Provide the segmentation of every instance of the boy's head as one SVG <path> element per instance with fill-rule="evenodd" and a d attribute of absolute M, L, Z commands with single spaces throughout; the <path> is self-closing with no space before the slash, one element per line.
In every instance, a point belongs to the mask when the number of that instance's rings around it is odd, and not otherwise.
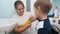
<path fill-rule="evenodd" d="M 45 14 L 42 16 L 47 15 L 48 15 L 48 14 L 50 11 L 52 7 L 52 5 L 50 1 L 46 0 L 37 0 L 34 5 L 34 8 L 36 17 L 39 17 L 43 15 L 41 14 Z"/>
<path fill-rule="evenodd" d="M 24 5 L 22 1 L 17 0 L 16 2 L 15 0 L 14 6 L 18 15 L 22 16 L 23 15 L 25 6 Z"/>

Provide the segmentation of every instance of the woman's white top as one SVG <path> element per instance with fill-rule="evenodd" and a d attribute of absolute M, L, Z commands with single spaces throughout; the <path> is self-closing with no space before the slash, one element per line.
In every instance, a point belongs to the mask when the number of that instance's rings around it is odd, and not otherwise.
<path fill-rule="evenodd" d="M 18 14 L 13 15 L 12 18 L 16 19 L 18 25 L 21 26 L 29 17 L 30 19 L 30 13 L 28 12 L 24 12 L 23 16 L 19 16 Z M 30 28 L 27 29 L 27 30 L 19 34 L 30 34 Z"/>

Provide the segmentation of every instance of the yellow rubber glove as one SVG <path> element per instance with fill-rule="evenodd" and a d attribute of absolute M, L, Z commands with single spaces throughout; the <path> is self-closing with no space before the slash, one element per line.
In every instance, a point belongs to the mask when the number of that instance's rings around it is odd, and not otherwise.
<path fill-rule="evenodd" d="M 22 24 L 22 28 L 23 28 L 32 21 L 29 19 L 31 18 L 27 19 L 28 20 L 23 23 L 25 24 Z"/>

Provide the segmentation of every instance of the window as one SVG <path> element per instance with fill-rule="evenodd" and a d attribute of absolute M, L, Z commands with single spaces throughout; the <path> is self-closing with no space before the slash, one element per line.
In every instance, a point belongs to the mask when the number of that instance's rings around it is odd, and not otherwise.
<path fill-rule="evenodd" d="M 30 3 L 31 1 L 30 0 L 26 0 L 26 11 L 30 11 Z"/>

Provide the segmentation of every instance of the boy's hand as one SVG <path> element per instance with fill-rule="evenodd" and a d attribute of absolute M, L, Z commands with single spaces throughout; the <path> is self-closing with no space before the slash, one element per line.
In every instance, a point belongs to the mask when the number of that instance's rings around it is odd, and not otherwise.
<path fill-rule="evenodd" d="M 30 18 L 31 22 L 35 21 L 36 19 L 36 17 L 35 16 L 31 16 Z"/>

